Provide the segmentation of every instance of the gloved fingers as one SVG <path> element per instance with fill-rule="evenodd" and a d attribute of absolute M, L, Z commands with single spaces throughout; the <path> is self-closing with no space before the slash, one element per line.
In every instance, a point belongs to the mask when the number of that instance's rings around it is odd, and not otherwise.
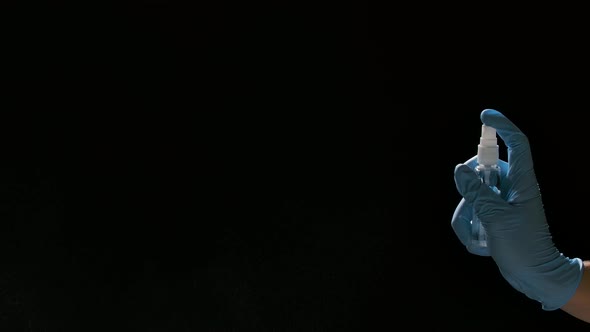
<path fill-rule="evenodd" d="M 481 112 L 480 118 L 483 123 L 496 129 L 496 132 L 505 143 L 508 149 L 508 155 L 509 173 L 528 174 L 532 175 L 535 173 L 529 171 L 533 169 L 533 162 L 528 139 L 517 126 L 500 112 L 492 109 L 486 109 Z M 533 178 L 533 182 L 537 182 Z"/>
<path fill-rule="evenodd" d="M 502 195 L 511 203 L 516 203 L 530 200 L 539 195 L 539 189 L 537 185 L 537 181 L 533 166 L 533 162 L 528 139 L 511 121 L 498 111 L 491 109 L 487 109 L 481 112 L 481 119 L 484 124 L 494 127 L 499 136 L 506 144 L 508 148 L 508 175 L 510 179 L 502 185 L 503 189 Z M 510 187 L 505 187 L 507 183 Z"/>
<path fill-rule="evenodd" d="M 474 169 L 477 165 L 477 154 L 466 161 L 463 163 L 472 169 Z"/>
<path fill-rule="evenodd" d="M 457 206 L 452 217 L 451 221 L 451 225 L 456 235 L 462 244 L 466 246 L 470 243 L 472 239 L 471 228 L 471 221 L 473 217 L 473 206 L 467 202 L 463 197 L 460 202 Z"/>
<path fill-rule="evenodd" d="M 500 167 L 501 171 L 501 178 L 504 179 L 507 177 L 509 168 L 509 164 L 506 162 L 502 160 L 498 160 L 498 166 Z"/>
<path fill-rule="evenodd" d="M 507 204 L 504 200 L 489 187 L 483 183 L 473 169 L 464 164 L 458 164 L 455 168 L 454 177 L 457 189 L 459 193 L 468 203 L 473 205 L 477 213 L 480 213 L 479 209 L 493 205 L 503 206 Z"/>

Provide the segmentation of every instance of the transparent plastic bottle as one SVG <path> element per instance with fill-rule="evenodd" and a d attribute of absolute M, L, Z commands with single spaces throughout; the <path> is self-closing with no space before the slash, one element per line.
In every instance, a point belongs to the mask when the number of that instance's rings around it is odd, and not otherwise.
<path fill-rule="evenodd" d="M 500 189 L 501 173 L 498 165 L 499 153 L 495 128 L 484 125 L 482 127 L 480 142 L 478 149 L 477 160 L 478 164 L 474 169 L 483 182 L 489 186 L 498 194 L 500 194 Z M 487 240 L 487 235 L 481 222 L 473 210 L 473 217 L 471 223 L 472 240 L 471 247 L 472 251 L 484 255 L 489 255 L 489 250 Z"/>

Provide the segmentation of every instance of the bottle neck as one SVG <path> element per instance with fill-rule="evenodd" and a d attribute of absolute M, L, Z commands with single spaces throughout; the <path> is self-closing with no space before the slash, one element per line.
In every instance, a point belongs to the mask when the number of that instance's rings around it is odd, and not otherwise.
<path fill-rule="evenodd" d="M 499 155 L 499 150 L 498 145 L 493 146 L 489 146 L 483 145 L 479 144 L 481 145 L 478 145 L 478 149 L 477 158 L 478 164 L 489 165 L 495 165 L 498 163 Z"/>
<path fill-rule="evenodd" d="M 499 187 L 500 183 L 501 170 L 498 165 L 486 165 L 480 164 L 475 167 L 475 171 L 485 184 L 491 187 Z"/>

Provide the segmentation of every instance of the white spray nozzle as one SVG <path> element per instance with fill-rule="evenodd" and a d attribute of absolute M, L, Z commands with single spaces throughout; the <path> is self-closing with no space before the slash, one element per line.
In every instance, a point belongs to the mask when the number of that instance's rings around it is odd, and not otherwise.
<path fill-rule="evenodd" d="M 498 163 L 499 155 L 499 148 L 497 142 L 496 129 L 490 126 L 482 125 L 481 135 L 480 139 L 480 143 L 478 146 L 478 151 L 477 155 L 478 163 L 484 165 L 494 165 Z"/>

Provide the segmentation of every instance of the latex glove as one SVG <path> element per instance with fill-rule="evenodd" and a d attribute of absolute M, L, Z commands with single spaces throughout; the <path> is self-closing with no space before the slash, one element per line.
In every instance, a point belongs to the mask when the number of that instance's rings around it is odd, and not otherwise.
<path fill-rule="evenodd" d="M 501 173 L 500 196 L 483 183 L 473 170 L 476 164 L 475 156 L 463 164 L 456 165 L 454 176 L 457 189 L 463 198 L 457 207 L 451 221 L 453 229 L 460 240 L 472 253 L 484 256 L 488 255 L 492 257 L 504 278 L 516 289 L 530 298 L 540 302 L 544 310 L 555 310 L 566 304 L 576 290 L 582 275 L 582 260 L 575 258 L 571 259 L 561 254 L 554 244 L 546 218 L 539 188 L 533 166 L 533 161 L 527 137 L 508 119 L 496 110 L 486 109 L 481 114 L 481 123 L 495 128 L 498 135 L 508 147 L 508 162 L 500 161 Z M 489 252 L 474 252 L 469 246 L 471 233 L 469 224 L 474 209 L 481 220 L 487 235 Z"/>

